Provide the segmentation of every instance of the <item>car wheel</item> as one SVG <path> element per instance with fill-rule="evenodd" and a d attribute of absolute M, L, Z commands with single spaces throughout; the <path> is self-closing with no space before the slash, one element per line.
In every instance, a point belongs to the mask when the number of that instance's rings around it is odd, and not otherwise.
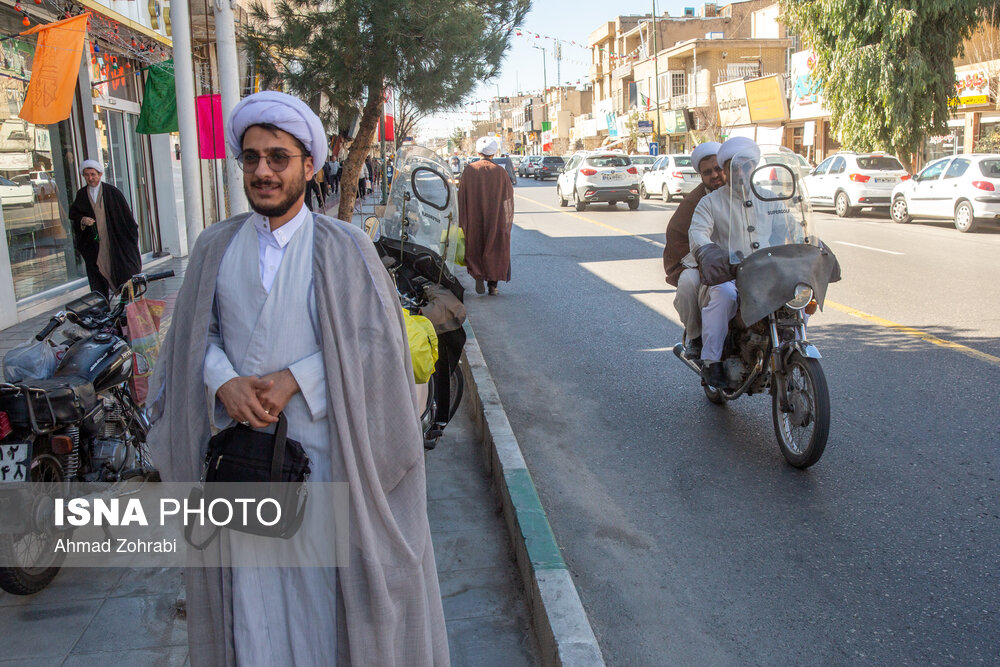
<path fill-rule="evenodd" d="M 959 231 L 964 233 L 977 231 L 978 222 L 974 216 L 974 211 L 970 202 L 966 200 L 961 200 L 956 207 L 954 217 L 955 226 Z"/>
<path fill-rule="evenodd" d="M 890 216 L 895 223 L 904 224 L 911 222 L 912 219 L 908 212 L 908 209 L 905 197 L 899 194 L 893 201 L 890 211 Z"/>
<path fill-rule="evenodd" d="M 847 217 L 853 217 L 857 212 L 857 207 L 851 207 L 849 204 L 849 199 L 846 193 L 842 191 L 837 193 L 835 201 L 835 209 L 838 216 L 842 218 Z"/>
<path fill-rule="evenodd" d="M 628 201 L 628 205 L 629 209 L 633 211 L 638 210 L 640 205 L 640 201 L 637 199 L 633 200 Z"/>
<path fill-rule="evenodd" d="M 648 199 L 651 197 L 650 196 L 643 182 L 640 185 L 640 196 L 644 199 Z"/>
<path fill-rule="evenodd" d="M 561 190 L 561 187 L 557 185 L 557 196 L 559 203 L 560 207 L 568 207 L 568 201 L 564 197 Z"/>
<path fill-rule="evenodd" d="M 579 212 L 583 212 L 587 206 L 587 202 L 579 200 L 579 195 L 574 191 L 575 210 Z"/>
<path fill-rule="evenodd" d="M 667 185 L 663 185 L 661 194 L 664 202 L 672 202 L 672 196 L 670 193 Z"/>

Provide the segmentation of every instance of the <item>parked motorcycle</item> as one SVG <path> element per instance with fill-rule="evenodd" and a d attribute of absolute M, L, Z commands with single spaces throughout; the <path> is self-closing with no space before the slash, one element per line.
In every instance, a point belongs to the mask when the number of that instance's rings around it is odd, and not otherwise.
<path fill-rule="evenodd" d="M 714 387 L 702 381 L 707 398 L 717 405 L 765 391 L 771 393 L 773 428 L 783 455 L 790 465 L 804 469 L 818 462 L 827 444 L 830 425 L 830 400 L 818 349 L 807 340 L 807 317 L 823 306 L 828 284 L 840 280 L 840 268 L 835 256 L 814 233 L 808 195 L 798 176 L 784 164 L 757 165 L 753 160 L 736 155 L 731 162 L 730 181 L 732 220 L 714 222 L 728 225 L 729 251 L 739 297 L 739 311 L 730 323 L 722 360 L 728 386 Z M 673 347 L 675 355 L 700 376 L 700 361 L 688 358 L 683 343 Z"/>
<path fill-rule="evenodd" d="M 52 377 L 0 383 L 0 489 L 13 490 L 19 485 L 32 493 L 6 495 L 6 512 L 12 512 L 13 498 L 29 505 L 0 520 L 0 588 L 12 594 L 29 595 L 44 589 L 57 574 L 63 559 L 53 548 L 60 535 L 51 529 L 50 494 L 70 496 L 85 484 L 95 482 L 115 483 L 131 480 L 159 481 L 145 444 L 149 425 L 141 408 L 134 402 L 129 386 L 135 365 L 141 373 L 149 370 L 142 357 L 134 355 L 124 336 L 125 309 L 130 300 L 145 293 L 149 282 L 173 276 L 173 271 L 135 275 L 118 290 L 114 307 L 97 291 L 68 304 L 34 338 L 45 342 L 61 326 L 69 322 L 65 351 Z"/>
<path fill-rule="evenodd" d="M 386 208 L 382 218 L 369 218 L 364 224 L 396 286 L 402 306 L 412 313 L 427 317 L 434 326 L 438 341 L 438 359 L 427 389 L 427 399 L 421 419 L 426 449 L 433 449 L 457 410 L 464 392 L 464 377 L 459 364 L 466 339 L 462 324 L 466 318 L 463 287 L 453 273 L 459 241 L 457 194 L 450 167 L 441 157 L 426 148 L 410 145 L 400 150 Z"/>

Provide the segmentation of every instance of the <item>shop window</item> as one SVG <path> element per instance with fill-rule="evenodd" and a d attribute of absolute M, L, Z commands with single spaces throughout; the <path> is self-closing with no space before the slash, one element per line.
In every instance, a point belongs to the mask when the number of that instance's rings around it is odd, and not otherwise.
<path fill-rule="evenodd" d="M 35 48 L 31 41 L 14 38 L 0 42 L 0 87 L 6 104 L 0 105 L 0 198 L 4 233 L 8 246 L 15 297 L 20 300 L 85 276 L 85 270 L 75 251 L 67 211 L 79 185 L 77 172 L 78 158 L 73 142 L 70 120 L 51 125 L 33 125 L 17 117 L 24 100 Z M 4 11 L 0 16 L 0 30 L 9 35 L 23 30 L 19 16 Z"/>

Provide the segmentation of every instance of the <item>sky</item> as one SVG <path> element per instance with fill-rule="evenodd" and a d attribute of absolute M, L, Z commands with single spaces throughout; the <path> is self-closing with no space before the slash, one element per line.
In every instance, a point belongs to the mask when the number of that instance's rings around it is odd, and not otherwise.
<path fill-rule="evenodd" d="M 545 83 L 552 87 L 559 81 L 573 85 L 586 83 L 589 75 L 590 53 L 587 47 L 588 36 L 603 23 L 621 15 L 652 13 L 654 0 L 619 0 L 615 3 L 604 0 L 535 0 L 521 27 L 523 36 L 513 36 L 499 75 L 491 81 L 480 84 L 469 97 L 470 104 L 456 112 L 440 113 L 422 121 L 417 136 L 450 136 L 456 127 L 470 128 L 474 110 L 488 113 L 488 102 L 498 96 L 514 96 L 519 91 L 540 91 Z M 659 16 L 668 11 L 671 16 L 682 16 L 684 7 L 700 7 L 705 0 L 658 0 L 655 5 Z M 545 36 L 578 43 L 582 48 L 563 43 L 561 63 L 557 64 L 553 50 L 554 42 Z M 545 47 L 543 72 L 543 51 L 536 47 Z M 538 39 L 534 38 L 535 33 L 542 36 Z"/>

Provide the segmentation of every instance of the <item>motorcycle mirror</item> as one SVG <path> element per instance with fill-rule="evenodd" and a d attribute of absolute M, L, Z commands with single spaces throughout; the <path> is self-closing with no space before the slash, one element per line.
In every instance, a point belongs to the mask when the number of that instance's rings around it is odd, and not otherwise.
<path fill-rule="evenodd" d="M 380 220 L 375 216 L 370 216 L 364 220 L 363 229 L 372 241 L 377 241 L 380 236 Z"/>
<path fill-rule="evenodd" d="M 796 184 L 794 174 L 785 164 L 766 164 L 755 169 L 750 178 L 750 184 L 755 196 L 762 201 L 782 201 L 792 199 L 796 192 Z"/>
<path fill-rule="evenodd" d="M 445 211 L 448 207 L 451 192 L 448 180 L 441 174 L 434 170 L 427 167 L 418 167 L 411 173 L 411 183 L 414 196 L 421 202 L 441 211 Z"/>

